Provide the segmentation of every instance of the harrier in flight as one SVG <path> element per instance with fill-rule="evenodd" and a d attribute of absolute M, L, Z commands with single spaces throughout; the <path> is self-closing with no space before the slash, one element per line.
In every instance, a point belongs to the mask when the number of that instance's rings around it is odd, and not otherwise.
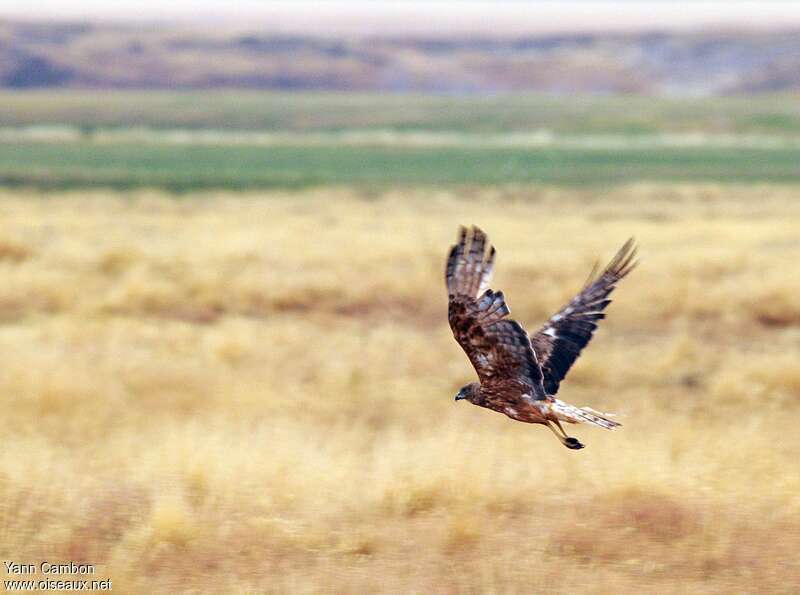
<path fill-rule="evenodd" d="M 507 317 L 510 312 L 502 293 L 488 289 L 495 258 L 495 247 L 488 244 L 486 235 L 476 227 L 468 230 L 462 226 L 457 244 L 451 248 L 446 264 L 446 283 L 449 296 L 449 322 L 455 338 L 466 353 L 478 375 L 479 381 L 465 385 L 455 397 L 456 401 L 465 399 L 476 405 L 495 410 L 519 421 L 546 425 L 568 449 L 580 449 L 585 446 L 575 438 L 567 435 L 560 422 L 587 423 L 611 430 L 620 424 L 589 408 L 579 408 L 555 398 L 560 383 L 591 338 L 599 320 L 605 317 L 603 311 L 610 302 L 608 297 L 618 282 L 634 268 L 636 250 L 633 239 L 628 240 L 600 275 L 595 268 L 581 291 L 534 335 L 529 336 L 518 322 Z"/>

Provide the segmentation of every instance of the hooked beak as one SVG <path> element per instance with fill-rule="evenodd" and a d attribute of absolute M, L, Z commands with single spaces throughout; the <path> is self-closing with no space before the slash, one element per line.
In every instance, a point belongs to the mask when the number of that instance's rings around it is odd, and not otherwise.
<path fill-rule="evenodd" d="M 462 400 L 466 399 L 466 396 L 463 391 L 460 391 L 455 397 L 455 401 Z"/>

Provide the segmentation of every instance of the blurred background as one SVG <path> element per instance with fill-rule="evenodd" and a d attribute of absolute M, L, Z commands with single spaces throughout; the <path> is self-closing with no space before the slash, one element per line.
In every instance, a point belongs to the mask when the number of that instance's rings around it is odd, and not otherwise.
<path fill-rule="evenodd" d="M 789 2 L 560 1 L 300 2 L 179 0 L 157 7 L 134 2 L 49 0 L 0 6 L 0 369 L 0 558 L 17 563 L 89 563 L 120 592 L 428 593 L 795 592 L 800 581 L 800 474 L 796 469 L 800 389 L 800 8 Z M 546 431 L 452 399 L 475 374 L 447 328 L 443 260 L 460 224 L 480 224 L 499 250 L 493 288 L 504 291 L 515 318 L 533 332 L 579 290 L 595 260 L 604 264 L 630 235 L 640 243 L 641 265 L 617 288 L 606 319 L 558 392 L 565 401 L 619 414 L 620 431 L 572 427 L 587 449 L 568 452 Z M 3 567 L 3 581 L 32 578 L 17 574 Z"/>

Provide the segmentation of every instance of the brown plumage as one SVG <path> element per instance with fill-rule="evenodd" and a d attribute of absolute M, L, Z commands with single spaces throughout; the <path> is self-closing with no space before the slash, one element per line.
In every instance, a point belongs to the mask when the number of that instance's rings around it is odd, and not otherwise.
<path fill-rule="evenodd" d="M 531 338 L 518 322 L 507 318 L 509 311 L 502 292 L 494 292 L 488 288 L 495 260 L 495 248 L 487 243 L 486 235 L 475 226 L 469 230 L 461 227 L 458 243 L 451 248 L 446 265 L 446 281 L 449 297 L 448 318 L 455 338 L 464 350 L 477 372 L 480 381 L 462 387 L 455 400 L 467 399 L 474 404 L 501 412 L 516 420 L 547 425 L 567 448 L 578 449 L 584 446 L 576 439 L 566 435 L 559 422 L 588 423 L 609 429 L 621 425 L 590 409 L 574 407 L 554 397 L 567 372 L 590 340 L 599 320 L 605 317 L 603 311 L 610 301 L 608 296 L 619 281 L 635 267 L 634 257 L 636 252 L 633 240 L 628 240 L 605 269 L 597 276 L 595 268 L 580 293 L 554 316 Z"/>

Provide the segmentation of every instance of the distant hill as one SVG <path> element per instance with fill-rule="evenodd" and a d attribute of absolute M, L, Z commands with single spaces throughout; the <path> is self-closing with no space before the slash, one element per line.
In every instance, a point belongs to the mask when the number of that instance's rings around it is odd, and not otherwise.
<path fill-rule="evenodd" d="M 800 91 L 800 31 L 764 32 L 559 34 L 517 37 L 371 37 L 343 38 L 266 34 L 162 26 L 151 28 L 102 24 L 0 22 L 0 88 L 68 87 L 89 88 L 237 88 L 327 90 L 402 91 L 449 93 L 486 93 L 516 91 L 555 93 L 634 93 L 664 95 L 713 95 Z"/>

